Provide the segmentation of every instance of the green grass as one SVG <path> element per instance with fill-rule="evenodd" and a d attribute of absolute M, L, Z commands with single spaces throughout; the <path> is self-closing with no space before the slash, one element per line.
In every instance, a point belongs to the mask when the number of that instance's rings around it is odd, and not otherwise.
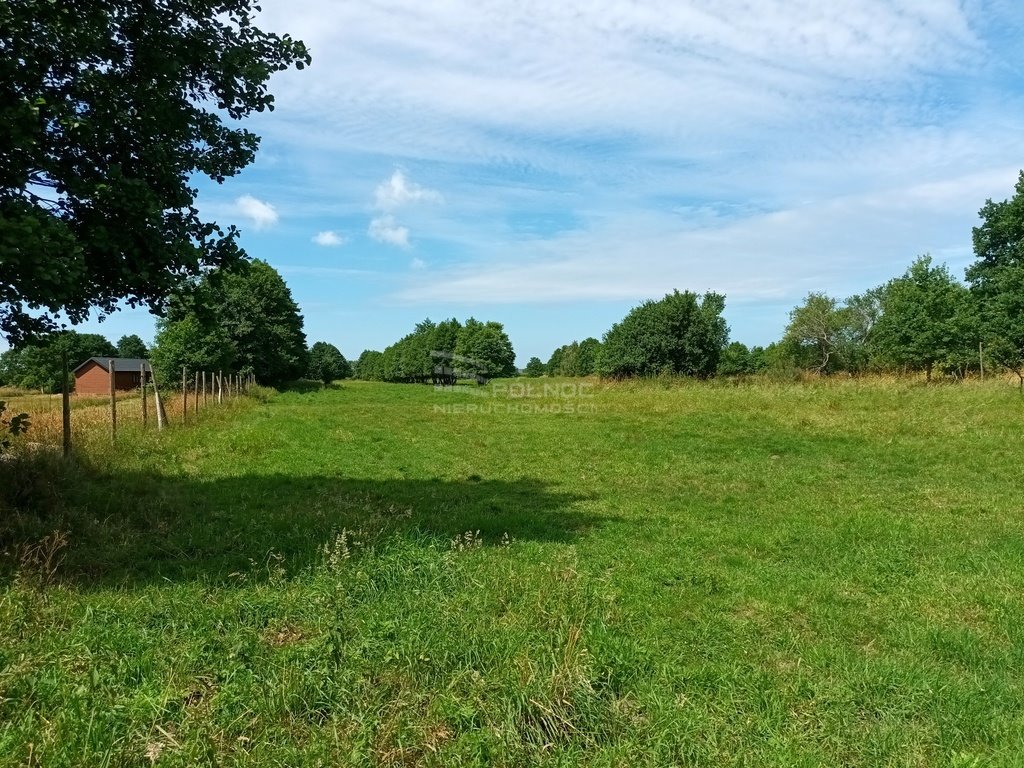
<path fill-rule="evenodd" d="M 31 515 L 8 513 L 0 531 L 0 765 L 489 765 L 864 765 L 1015 765 L 1024 753 L 1024 532 L 1020 436 L 1024 427 L 1024 398 L 1005 383 L 940 386 L 870 382 L 734 386 L 652 382 L 605 386 L 563 397 L 510 397 L 521 383 L 483 391 L 353 383 L 329 390 L 285 393 L 208 415 L 193 429 L 143 434 L 128 426 L 115 451 L 95 441 L 76 465 L 34 476 L 51 508 Z M 68 540 L 48 561 L 46 547 L 26 548 L 58 529 Z"/>

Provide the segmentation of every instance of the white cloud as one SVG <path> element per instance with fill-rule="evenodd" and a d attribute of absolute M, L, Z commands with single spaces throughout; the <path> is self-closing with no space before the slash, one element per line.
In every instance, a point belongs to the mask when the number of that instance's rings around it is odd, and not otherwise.
<path fill-rule="evenodd" d="M 416 270 L 422 270 L 426 268 L 427 264 L 422 258 L 414 257 L 410 264 L 411 269 Z"/>
<path fill-rule="evenodd" d="M 237 213 L 251 221 L 257 231 L 267 229 L 278 222 L 279 216 L 274 206 L 249 195 L 243 195 L 235 200 L 235 208 Z"/>
<path fill-rule="evenodd" d="M 492 251 L 497 258 L 486 263 L 470 263 L 431 273 L 430 279 L 417 279 L 395 296 L 409 304 L 442 302 L 475 303 L 556 303 L 570 301 L 602 301 L 654 299 L 674 289 L 725 292 L 730 305 L 754 301 L 797 300 L 809 290 L 823 290 L 843 298 L 901 273 L 919 253 L 929 252 L 957 273 L 971 253 L 962 233 L 970 231 L 977 202 L 1012 187 L 1018 169 L 1014 167 L 984 171 L 947 180 L 834 199 L 798 207 L 723 221 L 712 219 L 692 226 L 671 214 L 632 211 L 598 225 L 531 242 L 494 243 Z"/>
<path fill-rule="evenodd" d="M 397 224 L 391 214 L 372 218 L 367 232 L 371 238 L 380 242 L 405 248 L 409 246 L 409 228 Z"/>
<path fill-rule="evenodd" d="M 369 197 L 371 238 L 404 248 L 412 242 L 430 265 L 400 296 L 410 302 L 485 300 L 511 302 L 634 299 L 674 287 L 723 290 L 734 302 L 797 298 L 808 289 L 859 290 L 900 273 L 916 254 L 929 250 L 939 259 L 966 259 L 976 212 L 987 196 L 1002 200 L 1012 191 L 1012 175 L 992 185 L 971 182 L 972 174 L 1017 163 L 1024 154 L 1024 98 L 1012 63 L 1023 27 L 1015 0 L 756 0 L 578 0 L 495 3 L 454 0 L 429 5 L 403 0 L 382 4 L 301 0 L 266 5 L 266 26 L 304 39 L 316 53 L 317 67 L 277 76 L 278 111 L 267 135 L 305 158 L 309 204 Z M 382 160 L 401 170 L 379 176 Z M 445 208 L 423 210 L 439 200 L 444 190 Z"/>
<path fill-rule="evenodd" d="M 319 246 L 330 247 L 342 246 L 346 241 L 344 237 L 332 230 L 318 232 L 312 239 Z"/>
<path fill-rule="evenodd" d="M 375 192 L 375 207 L 380 210 L 387 211 L 392 211 L 409 204 L 425 202 L 430 203 L 442 203 L 443 199 L 440 193 L 434 190 L 423 187 L 408 180 L 402 170 L 396 170 L 389 179 L 379 184 Z"/>

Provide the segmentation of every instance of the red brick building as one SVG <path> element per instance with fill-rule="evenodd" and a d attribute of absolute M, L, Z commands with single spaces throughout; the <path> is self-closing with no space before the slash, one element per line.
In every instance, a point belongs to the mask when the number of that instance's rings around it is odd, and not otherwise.
<path fill-rule="evenodd" d="M 81 395 L 98 395 L 109 394 L 110 388 L 109 370 L 110 358 L 92 357 L 74 369 L 75 385 L 75 393 Z M 134 358 L 113 358 L 115 381 L 115 389 L 119 391 L 136 389 L 140 386 L 143 369 L 150 376 L 152 370 L 148 360 Z"/>

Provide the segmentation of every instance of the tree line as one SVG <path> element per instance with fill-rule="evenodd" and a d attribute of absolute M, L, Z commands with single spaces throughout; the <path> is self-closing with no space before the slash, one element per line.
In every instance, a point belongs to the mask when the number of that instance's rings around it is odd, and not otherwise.
<path fill-rule="evenodd" d="M 435 323 L 428 318 L 416 325 L 413 331 L 382 351 L 366 350 L 360 355 L 354 367 L 354 377 L 365 380 L 408 383 L 453 383 L 456 378 L 472 377 L 482 379 L 516 375 L 514 348 L 502 324 L 494 321 L 480 321 L 471 317 L 463 323 L 454 318 Z"/>
<path fill-rule="evenodd" d="M 16 346 L 0 355 L 0 384 L 52 393 L 61 391 L 65 358 L 71 370 L 91 357 L 145 358 L 151 360 L 158 382 L 176 382 L 183 368 L 192 373 L 199 371 L 221 371 L 254 376 L 259 383 L 274 386 L 305 377 L 326 382 L 351 376 L 351 367 L 335 346 L 319 341 L 307 350 L 303 318 L 284 280 L 268 263 L 257 260 L 233 266 L 230 270 L 211 270 L 201 277 L 189 281 L 170 296 L 165 316 L 158 321 L 154 347 L 150 350 L 138 335 L 123 336 L 115 345 L 102 335 L 65 330 L 35 337 Z"/>
<path fill-rule="evenodd" d="M 527 375 L 628 377 L 661 375 L 736 376 L 772 371 L 812 371 L 820 374 L 913 371 L 961 378 L 986 366 L 1014 372 L 1024 389 L 1024 170 L 1020 173 L 1013 197 L 998 203 L 988 200 L 980 212 L 982 223 L 972 231 L 975 256 L 962 281 L 928 255 L 917 257 L 900 277 L 843 300 L 814 291 L 792 310 L 782 339 L 763 348 L 729 340 L 724 296 L 677 291 L 635 307 L 599 339 L 593 337 L 558 347 L 546 363 L 532 357 L 523 372 Z M 425 319 L 401 339 L 381 351 L 365 350 L 353 367 L 335 346 L 320 341 L 307 349 L 302 316 L 284 280 L 268 263 L 257 260 L 211 270 L 188 280 L 168 297 L 152 351 L 135 335 L 124 337 L 115 345 L 100 335 L 61 331 L 26 340 L 0 356 L 0 384 L 59 392 L 65 354 L 72 367 L 92 356 L 149 357 L 160 377 L 175 381 L 181 369 L 252 373 L 263 384 L 276 385 L 304 377 L 326 382 L 348 377 L 391 382 L 453 381 L 459 377 L 493 378 L 516 375 L 514 347 L 500 322 Z"/>
<path fill-rule="evenodd" d="M 792 310 L 782 339 L 762 348 L 728 340 L 728 330 L 721 316 L 725 297 L 707 293 L 702 300 L 694 294 L 675 292 L 658 301 L 648 301 L 636 308 L 604 335 L 602 341 L 592 338 L 558 347 L 546 364 L 532 357 L 523 372 L 529 376 L 583 376 L 594 374 L 611 377 L 681 374 L 700 377 L 745 375 L 769 372 L 811 371 L 819 374 L 912 371 L 961 378 L 986 366 L 1014 372 L 1024 389 L 1024 171 L 1020 173 L 1013 197 L 999 203 L 988 200 L 979 213 L 983 223 L 972 230 L 975 260 L 966 270 L 964 283 L 926 254 L 915 259 L 903 274 L 863 293 L 840 300 L 821 292 L 812 292 Z"/>

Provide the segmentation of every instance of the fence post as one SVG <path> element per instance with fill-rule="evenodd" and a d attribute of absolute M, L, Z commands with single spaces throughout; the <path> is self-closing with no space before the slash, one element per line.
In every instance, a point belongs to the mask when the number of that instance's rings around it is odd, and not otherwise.
<path fill-rule="evenodd" d="M 219 371 L 217 375 L 217 400 L 218 404 L 223 404 L 223 372 Z"/>
<path fill-rule="evenodd" d="M 144 428 L 148 426 L 148 403 L 145 365 L 144 363 L 140 365 L 140 383 L 141 397 L 142 419 L 143 426 Z"/>
<path fill-rule="evenodd" d="M 181 387 L 182 393 L 182 425 L 187 424 L 187 369 L 183 365 L 182 370 L 182 383 Z"/>
<path fill-rule="evenodd" d="M 163 403 L 160 396 L 158 384 L 155 379 L 155 372 L 151 370 L 151 379 L 153 383 L 154 391 L 154 397 L 156 414 L 158 430 L 162 431 L 167 423 L 167 418 Z"/>
<path fill-rule="evenodd" d="M 206 407 L 208 402 L 207 397 L 207 392 L 206 373 L 204 369 L 201 376 L 202 383 L 203 401 L 203 406 Z"/>
<path fill-rule="evenodd" d="M 112 442 L 116 442 L 117 424 L 116 393 L 116 380 L 115 363 L 113 359 L 108 359 L 109 387 L 111 418 L 111 434 Z"/>
<path fill-rule="evenodd" d="M 193 392 L 194 398 L 194 410 L 197 415 L 199 411 L 199 373 L 200 372 L 196 371 L 194 377 L 194 388 Z"/>
<path fill-rule="evenodd" d="M 64 458 L 68 458 L 71 453 L 71 432 L 70 409 L 69 386 L 68 380 L 69 374 L 69 369 L 67 353 L 64 352 L 63 356 L 62 401 L 62 421 L 63 443 L 63 454 Z"/>

